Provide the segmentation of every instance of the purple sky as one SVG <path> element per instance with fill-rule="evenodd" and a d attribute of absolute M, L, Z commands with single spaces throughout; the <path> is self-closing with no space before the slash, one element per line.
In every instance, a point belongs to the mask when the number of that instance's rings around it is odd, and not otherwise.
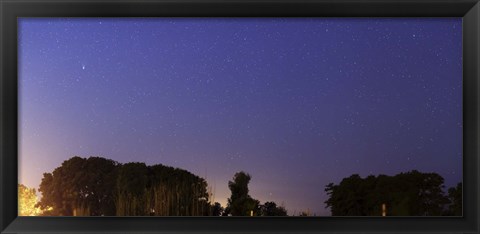
<path fill-rule="evenodd" d="M 362 176 L 384 174 L 392 175 L 415 169 L 425 172 L 437 172 L 446 179 L 446 185 L 451 186 L 462 180 L 462 18 L 394 18 L 147 18 L 19 18 L 19 182 L 38 189 L 43 172 L 50 172 L 71 156 L 102 156 L 122 163 L 135 161 L 180 167 L 205 178 L 215 191 L 215 200 L 225 205 L 230 193 L 227 184 L 236 172 L 243 170 L 251 174 L 250 194 L 262 202 L 271 201 L 285 205 L 290 215 L 308 209 L 318 215 L 330 215 L 325 208 L 325 185 L 356 173 Z"/>

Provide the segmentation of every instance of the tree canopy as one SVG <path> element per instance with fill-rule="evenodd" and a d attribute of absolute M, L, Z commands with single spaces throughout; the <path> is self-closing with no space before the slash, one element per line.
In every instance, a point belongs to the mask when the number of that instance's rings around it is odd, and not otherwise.
<path fill-rule="evenodd" d="M 270 201 L 269 202 L 265 202 L 264 204 L 260 206 L 260 212 L 262 216 L 287 216 L 287 210 L 282 206 L 277 206 L 276 202 Z"/>
<path fill-rule="evenodd" d="M 115 215 L 113 206 L 114 198 L 113 189 L 114 189 L 118 163 L 112 160 L 98 157 L 82 158 L 78 157 L 74 157 L 63 162 L 61 166 L 57 168 L 51 173 L 45 173 L 41 182 L 39 190 L 42 194 L 42 198 L 39 203 L 40 208 L 52 207 L 53 208 L 47 215 L 73 216 L 74 215 Z"/>
<path fill-rule="evenodd" d="M 327 207 L 329 207 L 333 216 L 378 216 L 382 215 L 382 205 L 385 204 L 386 208 L 386 215 L 391 216 L 435 216 L 446 215 L 449 211 L 444 207 L 452 201 L 444 194 L 444 178 L 435 173 L 424 173 L 414 170 L 412 171 L 391 176 L 382 175 L 363 178 L 356 174 L 343 179 L 338 185 L 331 183 L 326 186 L 325 190 L 330 198 L 325 202 Z M 456 197 L 456 190 L 451 190 L 452 197 Z"/>
<path fill-rule="evenodd" d="M 231 195 L 224 213 L 224 215 L 241 216 L 287 216 L 287 211 L 284 206 L 279 206 L 273 201 L 266 202 L 262 205 L 259 200 L 252 198 L 249 193 L 248 185 L 252 177 L 248 173 L 241 171 L 234 175 L 233 181 L 229 181 L 228 186 L 231 191 Z"/>
<path fill-rule="evenodd" d="M 250 196 L 248 186 L 251 180 L 251 175 L 243 171 L 236 173 L 228 184 L 231 194 L 227 201 L 227 205 L 224 209 L 219 202 L 212 202 L 206 180 L 182 169 L 157 164 L 149 166 L 144 163 L 134 162 L 122 164 L 112 160 L 100 157 L 83 158 L 75 156 L 65 161 L 50 173 L 44 173 L 38 192 L 42 193 L 41 200 L 37 203 L 36 191 L 23 185 L 18 186 L 20 216 L 36 215 L 57 216 L 255 216 L 287 216 L 287 211 L 283 205 L 279 206 L 273 201 L 268 201 L 263 204 Z M 387 216 L 417 216 L 462 215 L 462 183 L 450 188 L 446 194 L 443 178 L 436 173 L 424 173 L 415 170 L 391 176 L 384 175 L 360 177 L 357 173 L 341 180 L 339 184 L 330 183 L 324 188 L 329 198 L 324 202 L 334 216 L 380 216 L 385 205 Z M 301 213 L 301 215 L 310 215 L 310 211 Z"/>
<path fill-rule="evenodd" d="M 232 197 L 228 198 L 227 211 L 233 216 L 247 216 L 254 215 L 258 215 L 259 209 L 259 201 L 252 198 L 249 194 L 248 184 L 251 180 L 251 176 L 247 173 L 242 171 L 235 174 L 233 178 L 233 181 L 229 181 L 228 186 L 231 191 L 231 196 Z"/>
<path fill-rule="evenodd" d="M 458 183 L 456 186 L 456 187 L 449 188 L 448 192 L 448 196 L 450 200 L 450 204 L 449 207 L 450 215 L 455 216 L 462 216 L 462 183 Z"/>
<path fill-rule="evenodd" d="M 45 173 L 39 189 L 43 196 L 38 204 L 42 208 L 53 207 L 46 215 L 71 216 L 126 216 L 143 216 L 148 215 L 183 216 L 210 215 L 213 209 L 209 202 L 209 196 L 207 192 L 207 184 L 205 180 L 187 171 L 181 169 L 159 165 L 148 166 L 143 163 L 131 163 L 121 164 L 112 160 L 99 157 L 82 158 L 77 156 L 65 161 L 51 173 Z"/>
<path fill-rule="evenodd" d="M 18 216 L 38 216 L 43 214 L 44 210 L 43 210 L 36 206 L 37 202 L 37 199 L 36 190 L 32 188 L 28 188 L 28 187 L 22 184 L 18 184 Z"/>

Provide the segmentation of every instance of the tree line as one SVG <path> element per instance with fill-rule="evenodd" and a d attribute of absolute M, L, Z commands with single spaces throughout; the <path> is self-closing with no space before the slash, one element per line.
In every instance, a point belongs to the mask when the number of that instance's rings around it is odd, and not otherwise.
<path fill-rule="evenodd" d="M 226 207 L 222 207 L 220 203 L 211 201 L 212 194 L 205 179 L 197 176 L 185 170 L 159 164 L 150 166 L 136 162 L 122 164 L 112 160 L 100 157 L 81 158 L 76 156 L 65 161 L 50 173 L 44 173 L 39 188 L 41 199 L 33 208 L 28 209 L 36 199 L 35 190 L 19 185 L 19 203 L 20 214 L 27 215 L 62 216 L 229 216 L 266 215 L 271 216 L 287 215 L 285 208 L 277 206 L 275 202 L 267 202 L 263 204 L 248 195 L 248 183 L 251 177 L 245 172 L 238 172 L 228 184 L 233 193 Z M 240 208 L 247 207 L 248 211 Z M 33 214 L 31 210 L 37 210 Z"/>
<path fill-rule="evenodd" d="M 458 183 L 455 187 L 449 188 L 445 194 L 444 178 L 436 173 L 424 173 L 414 170 L 406 173 L 400 173 L 394 176 L 381 175 L 377 176 L 370 175 L 365 178 L 361 178 L 358 174 L 345 178 L 337 185 L 331 183 L 326 186 L 325 190 L 329 197 L 325 203 L 327 208 L 330 208 L 333 216 L 379 216 L 383 215 L 384 210 L 382 206 L 385 206 L 385 216 L 462 216 L 462 183 Z"/>
<path fill-rule="evenodd" d="M 270 200 L 263 204 L 249 195 L 248 185 L 252 177 L 244 171 L 236 173 L 228 184 L 231 194 L 224 208 L 220 203 L 212 201 L 212 194 L 206 180 L 185 170 L 159 164 L 150 166 L 143 163 L 121 163 L 101 157 L 71 157 L 50 173 L 44 173 L 39 189 L 42 198 L 37 202 L 36 191 L 19 184 L 19 215 L 70 216 L 287 216 L 287 209 Z M 436 173 L 422 173 L 415 170 L 393 176 L 380 175 L 363 178 L 356 174 L 343 179 L 338 185 L 331 183 L 324 188 L 329 198 L 324 202 L 334 216 L 378 216 L 384 214 L 390 216 L 436 216 L 440 215 L 455 216 L 462 216 L 462 183 L 448 190 L 448 195 L 444 191 L 444 179 Z M 310 212 L 301 212 L 299 216 L 308 216 Z"/>
<path fill-rule="evenodd" d="M 149 215 L 166 216 L 207 215 L 213 211 L 208 202 L 207 184 L 205 180 L 185 170 L 161 165 L 148 166 L 143 163 L 128 163 L 122 164 L 109 159 L 98 157 L 82 158 L 78 156 L 65 161 L 51 173 L 44 173 L 39 189 L 42 196 L 37 206 L 44 210 L 51 206 L 51 210 L 44 212 L 44 215 L 53 216 L 141 216 Z"/>

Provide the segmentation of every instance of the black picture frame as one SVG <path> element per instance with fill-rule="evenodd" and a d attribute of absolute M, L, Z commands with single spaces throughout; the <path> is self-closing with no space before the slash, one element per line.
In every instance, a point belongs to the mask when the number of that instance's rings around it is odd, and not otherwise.
<path fill-rule="evenodd" d="M 0 233 L 156 233 L 262 233 L 266 232 L 279 233 L 337 233 L 341 232 L 364 233 L 374 232 L 389 233 L 421 233 L 425 232 L 462 233 L 479 233 L 480 188 L 479 139 L 480 130 L 479 117 L 480 18 L 480 6 L 477 0 L 269 0 L 119 0 L 115 1 L 73 0 L 0 0 L 1 27 L 0 32 L 1 47 L 0 70 Z M 463 17 L 463 144 L 464 160 L 463 217 L 257 217 L 65 217 L 17 217 L 17 163 L 18 109 L 17 90 L 18 86 L 17 73 L 17 17 L 167 17 L 189 17 L 378 17 Z"/>

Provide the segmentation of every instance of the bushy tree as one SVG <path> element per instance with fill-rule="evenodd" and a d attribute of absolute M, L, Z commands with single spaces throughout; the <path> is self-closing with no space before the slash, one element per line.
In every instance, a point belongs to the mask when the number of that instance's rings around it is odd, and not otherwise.
<path fill-rule="evenodd" d="M 253 212 L 253 215 L 258 215 L 260 202 L 257 200 L 252 198 L 249 194 L 248 184 L 251 180 L 251 176 L 242 171 L 235 174 L 233 178 L 233 181 L 229 181 L 228 185 L 231 192 L 231 196 L 228 200 L 227 208 L 226 210 L 233 216 L 250 216 Z"/>
<path fill-rule="evenodd" d="M 224 209 L 221 205 L 220 203 L 216 202 L 212 205 L 212 216 L 222 216 L 224 211 Z"/>
<path fill-rule="evenodd" d="M 449 188 L 448 193 L 448 197 L 450 201 L 449 210 L 449 214 L 453 216 L 462 216 L 462 183 L 458 183 L 456 186 L 456 187 Z"/>
<path fill-rule="evenodd" d="M 37 202 L 37 199 L 36 190 L 32 188 L 28 188 L 28 187 L 22 184 L 18 184 L 18 216 L 38 216 L 42 214 L 43 210 L 36 206 Z"/>
<path fill-rule="evenodd" d="M 276 202 L 270 201 L 269 202 L 265 202 L 260 208 L 260 212 L 262 216 L 287 216 L 287 210 L 282 206 L 277 206 Z"/>
<path fill-rule="evenodd" d="M 45 215 L 69 216 L 76 215 L 114 215 L 115 210 L 112 206 L 114 201 L 113 194 L 110 192 L 114 190 L 115 183 L 114 179 L 117 165 L 115 161 L 98 157 L 82 158 L 77 156 L 63 162 L 61 166 L 57 168 L 51 173 L 45 173 L 40 186 L 39 190 L 42 194 L 42 198 L 38 204 L 40 208 L 45 209 L 51 206 L 52 210 Z"/>
<path fill-rule="evenodd" d="M 148 167 L 143 163 L 126 163 L 118 167 L 118 172 L 116 184 L 116 189 L 114 195 L 116 198 L 116 214 L 120 216 L 137 216 L 151 213 L 147 204 L 147 200 L 145 194 L 147 192 L 148 176 Z"/>
<path fill-rule="evenodd" d="M 187 171 L 181 169 L 159 165 L 148 166 L 143 163 L 131 163 L 121 164 L 108 159 L 97 157 L 84 158 L 74 157 L 65 161 L 51 173 L 45 173 L 39 190 L 42 194 L 42 198 L 38 205 L 43 209 L 51 207 L 52 209 L 44 214 L 54 216 L 91 216 L 145 216 L 149 215 L 164 216 L 200 216 L 210 215 L 212 211 L 207 190 L 207 184 L 205 180 Z"/>
<path fill-rule="evenodd" d="M 385 204 L 387 209 L 387 215 L 400 216 L 439 216 L 444 214 L 444 207 L 449 202 L 443 191 L 444 187 L 444 179 L 439 175 L 435 173 L 422 173 L 415 170 L 413 171 L 392 176 L 380 175 L 376 177 L 371 175 L 364 179 L 356 174 L 344 179 L 337 185 L 331 183 L 326 186 L 325 190 L 330 198 L 325 202 L 326 206 L 330 208 L 333 216 L 375 216 L 382 215 L 382 205 Z"/>

